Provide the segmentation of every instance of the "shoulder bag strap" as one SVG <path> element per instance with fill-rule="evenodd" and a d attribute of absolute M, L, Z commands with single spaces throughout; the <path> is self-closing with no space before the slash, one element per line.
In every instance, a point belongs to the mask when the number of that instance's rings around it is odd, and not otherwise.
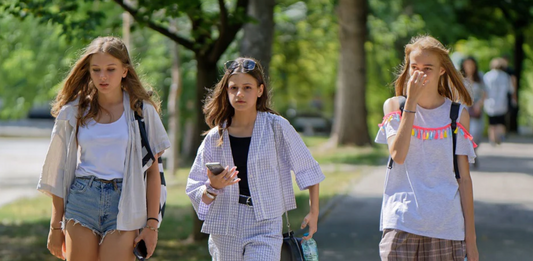
<path fill-rule="evenodd" d="M 456 179 L 460 179 L 460 175 L 457 160 L 456 150 L 457 138 L 456 130 L 457 128 L 457 120 L 459 112 L 460 106 L 460 104 L 458 103 L 453 102 L 451 106 L 450 112 L 451 126 L 452 130 L 453 148 L 453 158 L 454 170 Z"/>
<path fill-rule="evenodd" d="M 147 171 L 147 166 L 151 165 L 149 161 L 152 161 L 152 165 L 155 161 L 155 157 L 152 152 L 152 151 L 148 142 L 146 127 L 145 125 L 144 118 L 135 111 L 135 118 L 138 122 L 141 139 L 142 151 L 142 161 L 143 171 Z M 143 108 L 143 103 L 141 100 L 140 105 L 141 111 Z"/>

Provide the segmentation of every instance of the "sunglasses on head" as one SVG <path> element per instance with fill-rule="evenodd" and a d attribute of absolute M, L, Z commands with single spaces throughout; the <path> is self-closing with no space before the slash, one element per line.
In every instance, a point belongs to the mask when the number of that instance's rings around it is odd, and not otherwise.
<path fill-rule="evenodd" d="M 255 69 L 256 65 L 255 61 L 254 61 L 250 59 L 244 59 L 240 61 L 229 61 L 225 62 L 224 67 L 227 71 L 233 71 L 239 67 L 239 65 L 242 65 L 243 71 L 246 72 L 251 71 Z"/>

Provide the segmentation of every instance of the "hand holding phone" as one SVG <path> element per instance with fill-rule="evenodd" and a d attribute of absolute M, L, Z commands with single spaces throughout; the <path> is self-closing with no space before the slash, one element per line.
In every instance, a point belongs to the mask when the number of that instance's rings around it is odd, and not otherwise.
<path fill-rule="evenodd" d="M 209 162 L 211 163 L 206 163 L 206 166 L 214 175 L 218 175 L 223 172 L 225 168 L 218 162 Z"/>
<path fill-rule="evenodd" d="M 146 260 L 147 252 L 146 244 L 145 244 L 144 240 L 140 240 L 136 245 L 133 251 L 133 252 L 135 256 L 139 261 L 143 261 Z"/>
<path fill-rule="evenodd" d="M 209 181 L 212 187 L 216 189 L 221 189 L 227 186 L 235 184 L 241 180 L 237 176 L 238 172 L 235 167 L 227 170 L 218 162 L 211 162 L 206 164 L 206 166 L 213 175 L 208 175 Z"/>

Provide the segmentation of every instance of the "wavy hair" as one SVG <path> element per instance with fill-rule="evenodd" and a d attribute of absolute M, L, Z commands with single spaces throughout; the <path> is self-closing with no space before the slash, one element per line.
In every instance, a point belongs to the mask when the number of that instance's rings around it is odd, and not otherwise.
<path fill-rule="evenodd" d="M 155 92 L 149 91 L 144 88 L 142 83 L 134 68 L 126 46 L 120 38 L 112 37 L 99 37 L 95 39 L 84 49 L 83 53 L 75 63 L 65 80 L 62 88 L 59 92 L 52 106 L 51 114 L 56 117 L 63 106 L 72 101 L 79 99 L 77 118 L 77 127 L 86 125 L 89 119 L 93 119 L 101 112 L 106 111 L 98 105 L 98 91 L 91 80 L 89 68 L 92 55 L 98 53 L 106 53 L 121 61 L 123 66 L 127 69 L 127 76 L 123 78 L 121 83 L 123 90 L 129 94 L 130 98 L 130 108 L 142 116 L 142 111 L 139 104 L 143 101 L 150 102 L 159 113 L 160 109 L 158 97 L 153 95 Z"/>
<path fill-rule="evenodd" d="M 463 82 L 463 77 L 455 68 L 449 56 L 449 50 L 444 47 L 444 45 L 434 38 L 426 35 L 413 37 L 411 40 L 405 47 L 405 54 L 404 63 L 400 66 L 400 71 L 394 83 L 395 87 L 395 92 L 397 96 L 406 95 L 406 88 L 409 77 L 410 61 L 410 54 L 415 50 L 427 50 L 437 55 L 442 66 L 445 70 L 444 74 L 440 76 L 438 84 L 438 93 L 442 96 L 446 97 L 453 101 L 459 101 L 469 107 L 472 103 L 472 99 L 468 91 Z"/>
<path fill-rule="evenodd" d="M 214 88 L 210 90 L 204 103 L 203 111 L 207 125 L 211 128 L 218 126 L 220 138 L 217 147 L 223 144 L 223 133 L 231 124 L 235 111 L 229 100 L 228 93 L 228 85 L 229 79 L 233 74 L 240 73 L 248 74 L 256 79 L 258 88 L 262 83 L 264 87 L 263 94 L 259 97 L 257 99 L 256 107 L 257 111 L 268 112 L 279 115 L 277 112 L 270 108 L 271 104 L 271 92 L 265 79 L 263 68 L 259 62 L 252 58 L 240 57 L 234 60 L 238 63 L 237 68 L 230 70 L 226 70 L 220 81 L 216 84 Z M 254 69 L 250 71 L 245 70 L 243 67 L 243 60 L 253 60 L 256 65 Z M 226 124 L 224 128 L 224 123 Z"/>

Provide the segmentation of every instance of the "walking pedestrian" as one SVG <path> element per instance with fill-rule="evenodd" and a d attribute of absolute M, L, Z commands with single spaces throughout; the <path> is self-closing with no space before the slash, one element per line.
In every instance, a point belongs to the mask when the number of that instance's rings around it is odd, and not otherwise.
<path fill-rule="evenodd" d="M 449 51 L 437 40 L 430 36 L 419 36 L 411 39 L 405 48 L 405 61 L 395 82 L 396 96 L 386 100 L 383 106 L 385 116 L 375 142 L 387 144 L 391 155 L 384 188 L 380 227 L 383 233 L 379 247 L 381 259 L 385 261 L 410 260 L 446 260 L 463 261 L 466 255 L 470 261 L 479 259 L 474 222 L 474 215 L 472 185 L 468 163 L 474 161 L 475 157 L 474 149 L 475 145 L 469 133 L 470 118 L 466 106 L 471 105 L 472 101 L 461 76 L 454 66 L 449 56 Z M 452 135 L 454 122 L 451 121 L 452 108 L 457 109 L 457 144 L 454 150 Z M 454 167 L 457 167 L 461 178 L 454 176 Z M 464 104 L 454 105 L 453 101 L 460 101 Z"/>
<path fill-rule="evenodd" d="M 214 260 L 244 260 L 265 261 L 280 260 L 282 240 L 282 214 L 286 211 L 296 208 L 291 176 L 294 171 L 296 182 L 301 190 L 309 189 L 310 211 L 301 223 L 301 228 L 309 226 L 309 235 L 303 239 L 310 239 L 317 230 L 319 207 L 319 183 L 325 178 L 318 164 L 314 159 L 298 134 L 287 120 L 283 118 L 270 108 L 270 94 L 261 65 L 256 60 L 249 58 L 238 58 L 226 63 L 223 77 L 210 94 L 204 106 L 204 112 L 207 124 L 212 128 L 207 134 L 201 145 L 189 175 L 186 191 L 200 220 L 204 220 L 201 232 L 209 234 L 209 251 Z M 218 162 L 225 167 L 221 173 L 213 173 L 205 164 Z"/>
<path fill-rule="evenodd" d="M 47 247 L 55 257 L 70 260 L 134 260 L 133 250 L 135 244 L 143 240 L 147 249 L 147 258 L 152 255 L 157 245 L 161 181 L 158 164 L 152 164 L 148 169 L 145 177 L 142 168 L 143 153 L 139 128 L 135 119 L 135 113 L 143 117 L 147 132 L 148 142 L 157 159 L 170 144 L 158 113 L 159 105 L 143 86 L 134 68 L 125 44 L 116 37 L 98 37 L 88 46 L 72 68 L 56 98 L 51 112 L 56 118 L 48 151 L 38 185 L 39 190 L 52 197 L 52 212 Z"/>

